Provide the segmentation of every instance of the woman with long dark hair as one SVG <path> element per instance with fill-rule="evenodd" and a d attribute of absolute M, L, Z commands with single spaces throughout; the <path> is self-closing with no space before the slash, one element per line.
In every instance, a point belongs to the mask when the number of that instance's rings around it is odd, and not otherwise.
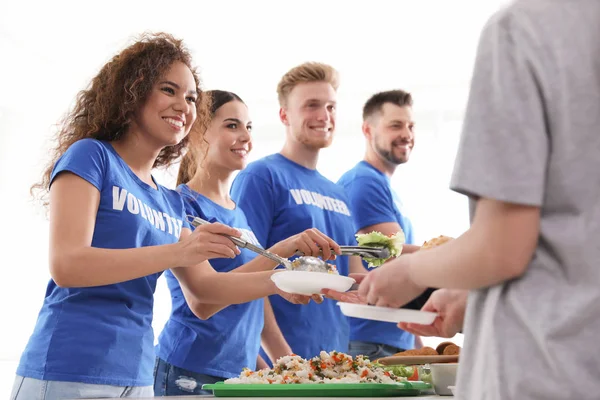
<path fill-rule="evenodd" d="M 166 272 L 166 277 L 171 292 L 173 305 L 171 315 L 159 338 L 155 385 L 155 396 L 168 396 L 212 393 L 201 389 L 203 384 L 215 382 L 239 375 L 243 368 L 255 369 L 260 347 L 264 318 L 264 299 L 228 306 L 211 306 L 193 311 L 185 300 L 179 282 L 172 273 Z M 211 119 L 204 136 L 204 143 L 191 148 L 182 161 L 178 177 L 178 191 L 182 194 L 189 214 L 214 222 L 219 222 L 239 230 L 245 240 L 260 246 L 242 209 L 236 206 L 229 195 L 229 189 L 235 172 L 245 168 L 248 155 L 252 149 L 252 125 L 247 107 L 240 97 L 231 92 L 216 90 L 208 92 L 212 98 Z M 316 229 L 310 229 L 274 244 L 269 250 L 284 257 L 290 257 L 298 250 L 308 255 L 320 256 L 330 259 L 339 248 L 335 242 Z M 215 270 L 222 272 L 266 271 L 271 270 L 276 266 L 275 262 L 242 249 L 241 254 L 234 258 L 216 258 L 209 261 Z M 264 346 L 281 355 L 288 354 L 292 351 L 274 322 L 270 323 L 268 332 L 262 336 Z M 235 288 L 242 293 L 250 289 L 249 282 Z M 199 320 L 196 315 L 200 316 L 209 320 Z"/>

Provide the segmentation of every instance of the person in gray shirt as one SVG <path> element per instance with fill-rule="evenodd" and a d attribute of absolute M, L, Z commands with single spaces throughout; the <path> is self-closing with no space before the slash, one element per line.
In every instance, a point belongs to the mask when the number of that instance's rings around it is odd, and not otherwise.
<path fill-rule="evenodd" d="M 469 290 L 464 322 L 465 346 L 461 355 L 457 385 L 460 400 L 589 399 L 600 397 L 600 357 L 595 347 L 600 329 L 600 100 L 600 1 L 521 0 L 511 4 L 495 14 L 487 23 L 481 35 L 459 150 L 451 183 L 451 189 L 469 196 L 472 226 L 458 238 L 431 250 L 401 256 L 365 276 L 358 293 L 362 301 L 382 306 L 400 306 L 418 295 L 425 286 Z M 460 296 L 448 296 L 432 295 L 430 302 L 460 302 Z M 446 314 L 442 312 L 436 324 L 441 325 Z"/>

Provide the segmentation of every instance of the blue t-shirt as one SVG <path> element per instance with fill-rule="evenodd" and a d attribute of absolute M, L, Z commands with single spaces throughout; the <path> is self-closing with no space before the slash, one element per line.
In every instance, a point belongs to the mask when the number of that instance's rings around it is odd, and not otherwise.
<path fill-rule="evenodd" d="M 18 375 L 39 379 L 125 386 L 147 386 L 153 384 L 154 352 L 154 335 L 151 325 L 153 313 L 153 296 L 159 272 L 151 275 L 120 283 L 94 287 L 74 288 L 60 288 L 50 279 L 44 301 L 33 333 L 23 353 L 17 371 Z M 52 180 L 61 172 L 68 171 L 81 177 L 96 187 L 101 194 L 91 246 L 108 249 L 125 249 L 176 243 L 184 226 L 188 226 L 184 220 L 184 204 L 178 193 L 160 186 L 156 189 L 141 181 L 115 151 L 110 143 L 91 139 L 83 139 L 73 144 L 57 162 L 52 173 Z"/>
<path fill-rule="evenodd" d="M 195 372 L 224 378 L 237 377 L 245 366 L 254 371 L 259 350 L 264 319 L 264 300 L 260 299 L 242 304 L 231 305 L 206 320 L 201 320 L 194 315 L 186 303 L 181 287 L 171 271 L 167 271 L 165 275 L 172 298 L 172 308 L 171 315 L 158 339 L 157 354 L 161 359 L 180 368 Z M 243 211 L 238 207 L 232 211 L 219 205 L 185 185 L 179 185 L 178 190 L 184 199 L 187 213 L 212 222 L 220 222 L 242 231 L 242 238 L 255 245 L 259 244 L 250 227 Z M 240 249 L 242 253 L 233 259 L 223 258 L 209 260 L 212 267 L 219 272 L 228 272 L 252 260 L 256 254 L 246 249 Z"/>
<path fill-rule="evenodd" d="M 344 187 L 350 203 L 356 231 L 372 225 L 389 222 L 395 222 L 400 225 L 406 237 L 406 243 L 413 244 L 413 230 L 411 222 L 402 211 L 402 204 L 397 194 L 392 188 L 388 177 L 365 161 L 361 161 L 354 167 L 348 171 L 339 179 L 338 184 Z M 392 323 L 353 318 L 349 318 L 350 324 L 350 339 L 354 341 L 361 341 L 388 345 L 403 349 L 414 349 L 414 335 L 399 329 L 396 324 Z"/>
<path fill-rule="evenodd" d="M 270 247 L 280 241 L 313 227 L 318 229 L 342 245 L 356 244 L 352 219 L 347 204 L 346 196 L 342 188 L 324 177 L 315 170 L 308 169 L 293 162 L 279 154 L 275 154 L 252 163 L 235 178 L 231 191 L 232 197 L 244 211 L 253 230 L 260 243 L 266 248 Z M 305 358 L 315 357 L 322 350 L 348 352 L 349 330 L 347 319 L 341 312 L 335 301 L 325 299 L 322 304 L 294 305 L 279 296 L 271 296 L 270 300 L 277 321 L 284 336 L 295 353 Z M 338 257 L 335 263 L 341 275 L 349 275 L 348 257 Z"/>

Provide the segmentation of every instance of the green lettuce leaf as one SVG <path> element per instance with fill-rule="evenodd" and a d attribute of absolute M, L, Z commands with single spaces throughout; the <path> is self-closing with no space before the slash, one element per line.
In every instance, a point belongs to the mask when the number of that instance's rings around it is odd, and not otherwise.
<path fill-rule="evenodd" d="M 391 366 L 383 366 L 384 370 L 391 371 L 395 376 L 407 378 L 411 378 L 416 367 L 418 371 L 418 380 L 428 383 L 432 384 L 432 378 L 430 369 L 428 365 L 411 366 L 399 365 L 395 365 Z"/>
<path fill-rule="evenodd" d="M 414 371 L 414 367 L 401 365 L 395 365 L 393 366 L 385 366 L 385 370 L 391 371 L 394 375 L 400 377 L 409 378 L 413 376 Z"/>
<path fill-rule="evenodd" d="M 405 237 L 404 232 L 401 230 L 391 236 L 387 236 L 379 232 L 375 231 L 365 234 L 356 234 L 357 242 L 359 246 L 384 247 L 390 251 L 390 256 L 389 258 L 363 258 L 368 263 L 369 267 L 374 268 L 382 265 L 391 257 L 397 257 L 401 254 L 403 245 L 405 242 Z"/>

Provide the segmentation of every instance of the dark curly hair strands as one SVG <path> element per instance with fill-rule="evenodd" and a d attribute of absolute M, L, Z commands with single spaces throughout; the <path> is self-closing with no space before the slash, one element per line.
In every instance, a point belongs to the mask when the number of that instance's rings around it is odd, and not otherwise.
<path fill-rule="evenodd" d="M 135 112 L 144 104 L 156 83 L 168 70 L 173 63 L 178 61 L 184 63 L 192 72 L 197 88 L 198 98 L 196 104 L 197 118 L 189 134 L 179 144 L 164 148 L 159 154 L 153 167 L 168 166 L 181 156 L 187 146 L 202 142 L 202 138 L 210 118 L 210 97 L 200 90 L 201 81 L 192 63 L 191 55 L 183 42 L 166 33 L 144 33 L 132 45 L 126 48 L 104 65 L 97 75 L 93 78 L 88 88 L 80 92 L 77 96 L 75 105 L 59 124 L 51 159 L 44 172 L 41 181 L 31 187 L 32 196 L 40 198 L 44 206 L 48 205 L 47 197 L 52 169 L 57 161 L 73 143 L 85 138 L 91 138 L 108 141 L 118 141 L 125 133 Z"/>

